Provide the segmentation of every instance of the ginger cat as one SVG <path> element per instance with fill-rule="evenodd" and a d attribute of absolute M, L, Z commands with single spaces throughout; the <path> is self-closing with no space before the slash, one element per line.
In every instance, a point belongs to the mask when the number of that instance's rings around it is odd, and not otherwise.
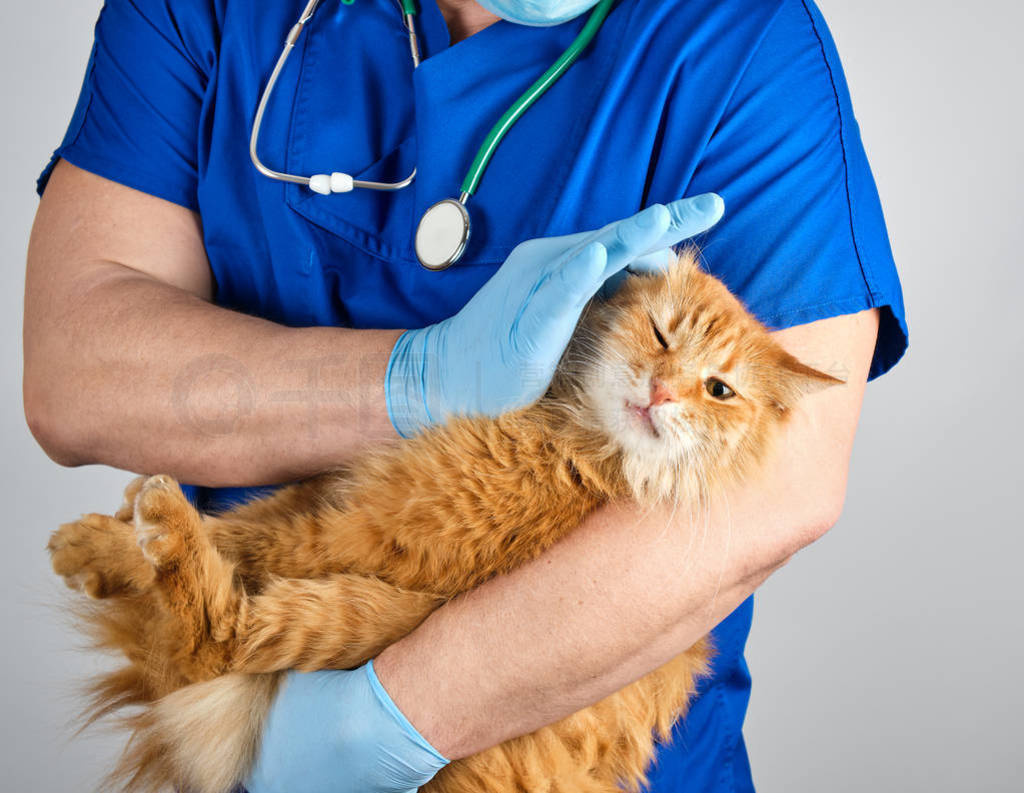
<path fill-rule="evenodd" d="M 128 790 L 184 789 L 198 793 L 227 793 L 246 777 L 259 745 L 261 727 L 284 669 L 348 668 L 361 664 L 407 633 L 442 603 L 539 555 L 610 499 L 705 501 L 717 487 L 751 472 L 800 396 L 840 381 L 806 366 L 782 350 L 723 284 L 701 270 L 689 251 L 665 276 L 632 277 L 610 301 L 589 307 L 545 397 L 533 406 L 496 418 L 460 419 L 369 455 L 343 470 L 322 475 L 217 516 L 200 516 L 169 477 L 140 478 L 129 486 L 123 508 L 114 516 L 88 515 L 55 531 L 49 545 L 55 571 L 92 598 L 81 611 L 97 646 L 121 651 L 130 663 L 100 679 L 93 688 L 93 719 L 132 704 L 141 708 L 127 720 L 134 734 L 114 775 Z M 661 668 L 583 711 L 538 731 L 447 766 L 423 789 L 431 793 L 610 793 L 641 788 L 658 739 L 666 739 L 708 665 L 711 649 L 704 640 Z"/>

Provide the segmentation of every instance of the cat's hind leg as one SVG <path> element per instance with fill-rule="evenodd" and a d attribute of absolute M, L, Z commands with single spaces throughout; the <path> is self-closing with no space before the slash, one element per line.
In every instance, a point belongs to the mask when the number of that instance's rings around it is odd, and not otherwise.
<path fill-rule="evenodd" d="M 175 648 L 175 660 L 181 672 L 192 681 L 204 680 L 227 671 L 235 646 L 235 628 L 243 621 L 244 595 L 235 585 L 234 566 L 219 553 L 204 532 L 201 517 L 172 478 L 162 475 L 148 478 L 140 487 L 134 501 L 134 531 L 143 556 L 151 566 L 154 573 L 154 589 L 159 595 L 170 624 L 177 635 L 165 637 L 166 646 Z"/>
<path fill-rule="evenodd" d="M 178 668 L 191 679 L 198 680 L 231 671 L 262 673 L 294 668 L 304 670 L 351 667 L 364 662 L 412 630 L 445 599 L 437 595 L 400 588 L 374 577 L 341 573 L 320 578 L 270 578 L 256 595 L 248 595 L 238 584 L 234 563 L 220 554 L 200 518 L 172 478 L 160 475 L 146 481 L 135 500 L 135 528 L 142 551 L 155 570 L 155 587 L 181 635 L 173 640 Z"/>

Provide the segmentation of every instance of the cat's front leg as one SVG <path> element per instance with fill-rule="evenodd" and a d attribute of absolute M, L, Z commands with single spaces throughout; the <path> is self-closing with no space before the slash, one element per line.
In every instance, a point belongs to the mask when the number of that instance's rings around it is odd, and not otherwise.
<path fill-rule="evenodd" d="M 169 476 L 155 476 L 147 479 L 139 488 L 133 505 L 135 535 L 143 556 L 151 566 L 154 573 L 154 589 L 158 594 L 169 619 L 165 621 L 177 635 L 163 637 L 166 646 L 173 649 L 174 659 L 182 674 L 194 681 L 209 679 L 228 670 L 237 645 L 236 630 L 244 622 L 246 603 L 245 594 L 236 587 L 233 564 L 222 557 L 204 532 L 200 515 L 188 501 L 175 481 Z"/>

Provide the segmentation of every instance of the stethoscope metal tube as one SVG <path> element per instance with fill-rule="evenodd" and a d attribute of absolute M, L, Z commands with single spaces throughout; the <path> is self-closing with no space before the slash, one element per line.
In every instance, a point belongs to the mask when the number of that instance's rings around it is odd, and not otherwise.
<path fill-rule="evenodd" d="M 265 165 L 258 156 L 259 135 L 267 106 L 278 79 L 305 25 L 312 17 L 321 0 L 309 0 L 299 19 L 287 35 L 284 47 L 261 95 L 254 119 L 250 139 L 249 152 L 252 163 L 261 174 L 272 179 L 306 186 L 318 193 L 325 194 L 346 192 L 359 188 L 381 191 L 396 191 L 411 185 L 416 175 L 415 167 L 408 177 L 398 182 L 379 182 L 354 179 L 351 175 L 341 172 L 303 176 L 276 171 Z M 414 69 L 420 65 L 420 56 L 414 22 L 415 7 L 410 0 L 402 0 L 403 19 L 408 32 Z"/>

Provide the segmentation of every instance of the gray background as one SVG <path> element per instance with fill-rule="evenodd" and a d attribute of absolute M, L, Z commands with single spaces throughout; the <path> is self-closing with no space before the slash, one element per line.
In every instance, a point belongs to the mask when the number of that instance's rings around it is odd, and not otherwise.
<path fill-rule="evenodd" d="M 762 791 L 1023 791 L 1021 663 L 1024 659 L 1020 585 L 1022 397 L 1021 252 L 1022 74 L 1019 51 L 1024 8 L 1016 2 L 929 2 L 906 0 L 819 0 L 839 45 L 888 220 L 910 312 L 912 352 L 895 371 L 869 387 L 844 517 L 837 528 L 764 585 L 748 653 L 756 681 L 746 733 L 758 788 Z M 20 335 L 24 252 L 36 202 L 32 184 L 68 122 L 88 54 L 97 0 L 39 0 L 5 4 L 5 44 L 0 50 L 0 165 L 4 178 L 0 194 L 0 361 L 0 502 L 8 507 L 0 567 L 0 789 L 14 791 L 90 790 L 120 744 L 110 735 L 73 739 L 63 723 L 74 704 L 72 682 L 96 668 L 96 660 L 81 652 L 53 605 L 62 591 L 49 570 L 44 547 L 50 529 L 86 510 L 109 511 L 128 476 L 99 466 L 67 471 L 55 465 L 36 447 L 22 419 Z"/>

